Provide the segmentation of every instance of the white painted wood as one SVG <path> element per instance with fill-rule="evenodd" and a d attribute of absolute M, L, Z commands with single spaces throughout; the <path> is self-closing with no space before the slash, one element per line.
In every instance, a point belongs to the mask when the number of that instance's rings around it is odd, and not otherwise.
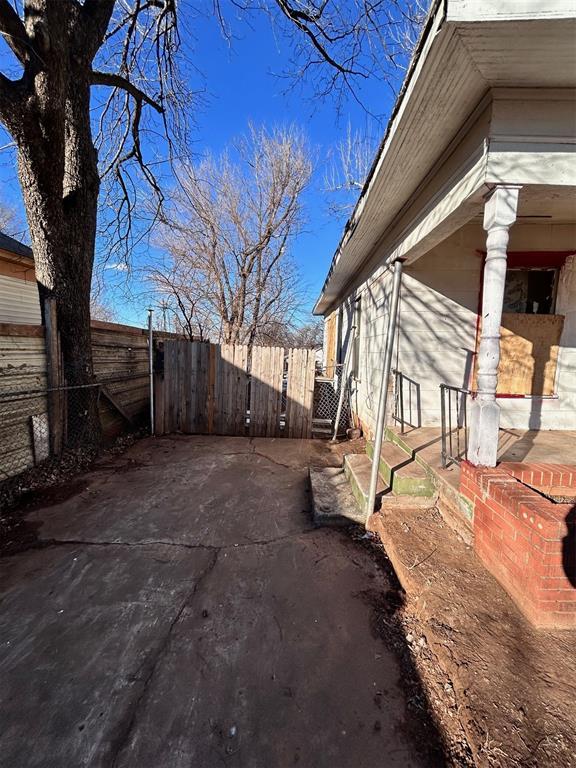
<path fill-rule="evenodd" d="M 487 232 L 486 254 L 483 275 L 482 310 L 482 322 L 478 358 L 478 392 L 470 408 L 470 430 L 468 450 L 468 461 L 478 466 L 495 466 L 497 461 L 500 410 L 496 398 L 500 352 L 500 332 L 507 261 L 507 250 L 510 228 L 516 219 L 518 206 L 519 188 L 501 186 L 496 188 L 486 203 L 484 213 L 484 228 Z"/>
<path fill-rule="evenodd" d="M 487 246 L 481 220 L 474 220 L 436 246 L 423 257 L 405 269 L 400 314 L 401 320 L 395 364 L 405 375 L 414 379 L 419 385 L 422 426 L 438 426 L 440 422 L 439 384 L 443 382 L 465 388 L 469 386 L 474 355 L 482 257 L 480 252 Z M 576 283 L 576 266 L 573 258 L 561 269 L 556 311 L 566 317 L 560 345 L 557 380 L 557 399 L 499 399 L 502 428 L 576 429 Z M 375 416 L 375 397 L 383 353 L 387 313 L 386 303 L 387 271 L 380 267 L 360 288 L 364 313 L 360 350 L 360 377 L 353 387 L 353 406 L 367 428 L 372 430 Z M 527 223 L 517 220 L 510 232 L 509 249 L 513 251 L 538 250 L 576 250 L 576 224 L 535 222 Z M 348 312 L 343 311 L 343 337 L 345 341 Z M 543 202 L 541 211 L 547 210 Z"/>
<path fill-rule="evenodd" d="M 447 19 L 454 22 L 461 21 L 472 22 L 486 20 L 530 20 L 548 18 L 573 18 L 576 12 L 576 5 L 574 0 L 447 0 Z"/>

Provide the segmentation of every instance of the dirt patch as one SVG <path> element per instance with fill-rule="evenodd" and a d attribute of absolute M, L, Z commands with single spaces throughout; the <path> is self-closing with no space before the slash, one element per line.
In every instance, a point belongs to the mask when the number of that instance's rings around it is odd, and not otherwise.
<path fill-rule="evenodd" d="M 384 572 L 392 588 L 385 593 L 378 590 L 366 590 L 361 597 L 372 607 L 371 622 L 372 633 L 398 656 L 402 671 L 402 683 L 406 692 L 407 708 L 405 727 L 414 741 L 420 746 L 428 765 L 454 766 L 460 768 L 471 768 L 475 765 L 465 729 L 460 722 L 452 684 L 449 677 L 437 664 L 424 634 L 413 625 L 407 595 L 386 552 L 377 536 L 358 527 L 349 527 L 349 533 L 356 542 L 370 553 Z"/>
<path fill-rule="evenodd" d="M 369 525 L 382 542 L 406 593 L 406 600 L 401 612 L 401 624 L 416 668 L 427 689 L 431 705 L 449 740 L 469 744 L 473 765 L 503 768 L 533 768 L 550 765 L 567 768 L 576 764 L 576 716 L 573 705 L 576 695 L 576 652 L 573 633 L 536 630 L 526 621 L 500 586 L 483 567 L 471 548 L 465 545 L 444 522 L 437 510 L 404 509 L 385 511 L 373 516 Z"/>

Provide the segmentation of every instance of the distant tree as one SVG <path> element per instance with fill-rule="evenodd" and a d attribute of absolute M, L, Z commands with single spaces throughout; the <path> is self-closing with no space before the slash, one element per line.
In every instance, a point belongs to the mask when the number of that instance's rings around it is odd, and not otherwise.
<path fill-rule="evenodd" d="M 303 224 L 302 195 L 310 180 L 312 165 L 304 137 L 294 128 L 268 130 L 251 128 L 248 135 L 237 143 L 234 154 L 229 150 L 219 158 L 207 157 L 196 164 L 189 162 L 178 170 L 180 184 L 173 191 L 169 205 L 164 208 L 159 229 L 159 240 L 167 254 L 164 264 L 151 266 L 150 279 L 158 294 L 167 299 L 181 329 L 190 337 L 209 338 L 227 343 L 252 343 L 265 341 L 277 334 L 277 329 L 291 324 L 299 302 L 298 276 L 290 254 L 290 246 Z"/>
<path fill-rule="evenodd" d="M 14 208 L 6 204 L 0 203 L 0 232 L 12 237 L 18 238 L 18 236 L 22 237 L 23 230 L 18 216 Z"/>
<path fill-rule="evenodd" d="M 338 216 L 350 214 L 363 188 L 375 156 L 377 148 L 377 141 L 375 137 L 379 135 L 382 129 L 373 120 L 370 133 L 353 130 L 348 122 L 346 133 L 342 139 L 335 144 L 330 153 L 324 179 L 325 190 L 329 193 L 328 200 L 328 205 L 331 212 Z"/>
<path fill-rule="evenodd" d="M 111 304 L 93 293 L 90 302 L 90 309 L 91 319 L 108 322 L 117 322 L 118 318 L 117 313 L 111 305 Z"/>
<path fill-rule="evenodd" d="M 316 349 L 322 347 L 324 334 L 324 322 L 322 318 L 318 318 L 295 328 L 288 336 L 287 340 L 290 346 L 295 347 L 300 347 Z"/>

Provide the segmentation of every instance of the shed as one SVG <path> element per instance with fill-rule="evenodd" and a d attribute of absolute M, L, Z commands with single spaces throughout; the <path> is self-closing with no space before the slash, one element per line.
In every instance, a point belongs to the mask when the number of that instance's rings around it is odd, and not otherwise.
<path fill-rule="evenodd" d="M 33 254 L 31 248 L 0 231 L 0 323 L 37 325 L 41 325 L 41 313 L 39 296 L 35 273 Z"/>

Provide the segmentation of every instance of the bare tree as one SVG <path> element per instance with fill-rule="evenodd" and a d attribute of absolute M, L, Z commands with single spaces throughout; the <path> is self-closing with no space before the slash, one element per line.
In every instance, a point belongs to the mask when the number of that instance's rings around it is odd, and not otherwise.
<path fill-rule="evenodd" d="M 377 129 L 374 125 L 370 132 L 353 131 L 348 121 L 346 133 L 342 139 L 337 143 L 329 154 L 327 167 L 324 178 L 324 186 L 329 195 L 328 203 L 330 211 L 337 216 L 350 214 L 363 187 L 373 161 L 376 152 L 377 142 L 374 137 L 378 133 Z"/>
<path fill-rule="evenodd" d="M 189 96 L 178 75 L 180 56 L 179 11 L 175 0 L 0 0 L 0 32 L 15 61 L 0 74 L 0 122 L 11 136 L 16 148 L 18 169 L 41 293 L 57 302 L 66 377 L 70 384 L 85 384 L 93 379 L 90 337 L 90 288 L 94 259 L 98 201 L 102 178 L 112 182 L 106 189 L 106 207 L 115 214 L 107 219 L 113 236 L 127 248 L 143 234 L 133 229 L 133 217 L 143 185 L 148 185 L 161 202 L 162 193 L 151 163 L 147 162 L 143 141 L 148 133 L 167 137 L 166 153 L 172 158 L 173 141 L 184 138 L 185 124 L 179 118 Z M 404 56 L 406 35 L 410 41 L 422 17 L 415 0 L 294 0 L 257 0 L 243 5 L 243 0 L 213 0 L 222 29 L 228 30 L 225 14 L 229 7 L 231 19 L 264 10 L 284 34 L 293 35 L 293 74 L 310 77 L 317 94 L 326 95 L 354 89 L 354 83 L 376 75 L 388 79 Z M 232 337 L 246 322 L 241 305 L 232 308 L 223 333 Z"/>
<path fill-rule="evenodd" d="M 304 137 L 294 128 L 267 130 L 253 128 L 235 147 L 236 161 L 232 159 L 230 150 L 218 158 L 208 156 L 197 164 L 187 163 L 178 170 L 180 185 L 174 189 L 169 206 L 164 211 L 159 239 L 167 251 L 166 263 L 161 267 L 154 265 L 150 271 L 150 278 L 157 292 L 170 299 L 171 308 L 178 318 L 180 327 L 191 337 L 219 339 L 227 343 L 252 343 L 274 338 L 277 327 L 291 323 L 298 299 L 298 276 L 289 253 L 291 242 L 303 227 L 302 195 L 310 180 L 312 165 Z"/>
<path fill-rule="evenodd" d="M 94 256 L 97 210 L 101 176 L 113 175 L 124 198 L 116 217 L 120 227 L 130 214 L 132 183 L 128 181 L 128 168 L 138 167 L 141 175 L 157 192 L 159 188 L 142 154 L 141 135 L 145 109 L 158 114 L 160 126 L 168 126 L 173 102 L 178 96 L 173 65 L 178 42 L 174 2 L 159 0 L 134 0 L 131 4 L 112 0 L 24 0 L 14 6 L 7 0 L 0 0 L 0 30 L 20 69 L 15 78 L 0 73 L 0 120 L 16 144 L 18 171 L 28 221 L 41 296 L 56 299 L 67 382 L 81 385 L 93 379 L 90 337 L 90 288 Z M 90 120 L 99 119 L 103 132 L 113 137 L 100 168 Z M 103 104 L 96 103 L 104 88 L 112 94 Z"/>
<path fill-rule="evenodd" d="M 395 88 L 399 69 L 406 66 L 423 24 L 431 0 L 249 0 L 230 0 L 234 7 L 247 11 L 257 9 L 269 15 L 272 25 L 278 28 L 280 34 L 291 38 L 292 57 L 286 69 L 291 83 L 296 85 L 305 80 L 313 85 L 315 96 L 335 98 L 338 104 L 341 96 L 351 93 L 355 99 L 362 101 L 361 82 L 374 78 Z M 221 19 L 225 18 L 226 0 L 214 0 Z"/>
<path fill-rule="evenodd" d="M 23 234 L 23 228 L 21 225 L 20 219 L 15 209 L 7 204 L 0 203 L 0 232 L 12 237 L 21 238 Z"/>
<path fill-rule="evenodd" d="M 90 309 L 91 319 L 108 322 L 117 322 L 117 314 L 112 305 L 101 297 L 93 293 L 91 296 L 90 305 Z"/>
<path fill-rule="evenodd" d="M 309 322 L 298 326 L 294 330 L 290 332 L 286 340 L 287 344 L 294 347 L 303 347 L 317 349 L 322 347 L 324 334 L 324 322 L 323 318 L 317 318 Z"/>

